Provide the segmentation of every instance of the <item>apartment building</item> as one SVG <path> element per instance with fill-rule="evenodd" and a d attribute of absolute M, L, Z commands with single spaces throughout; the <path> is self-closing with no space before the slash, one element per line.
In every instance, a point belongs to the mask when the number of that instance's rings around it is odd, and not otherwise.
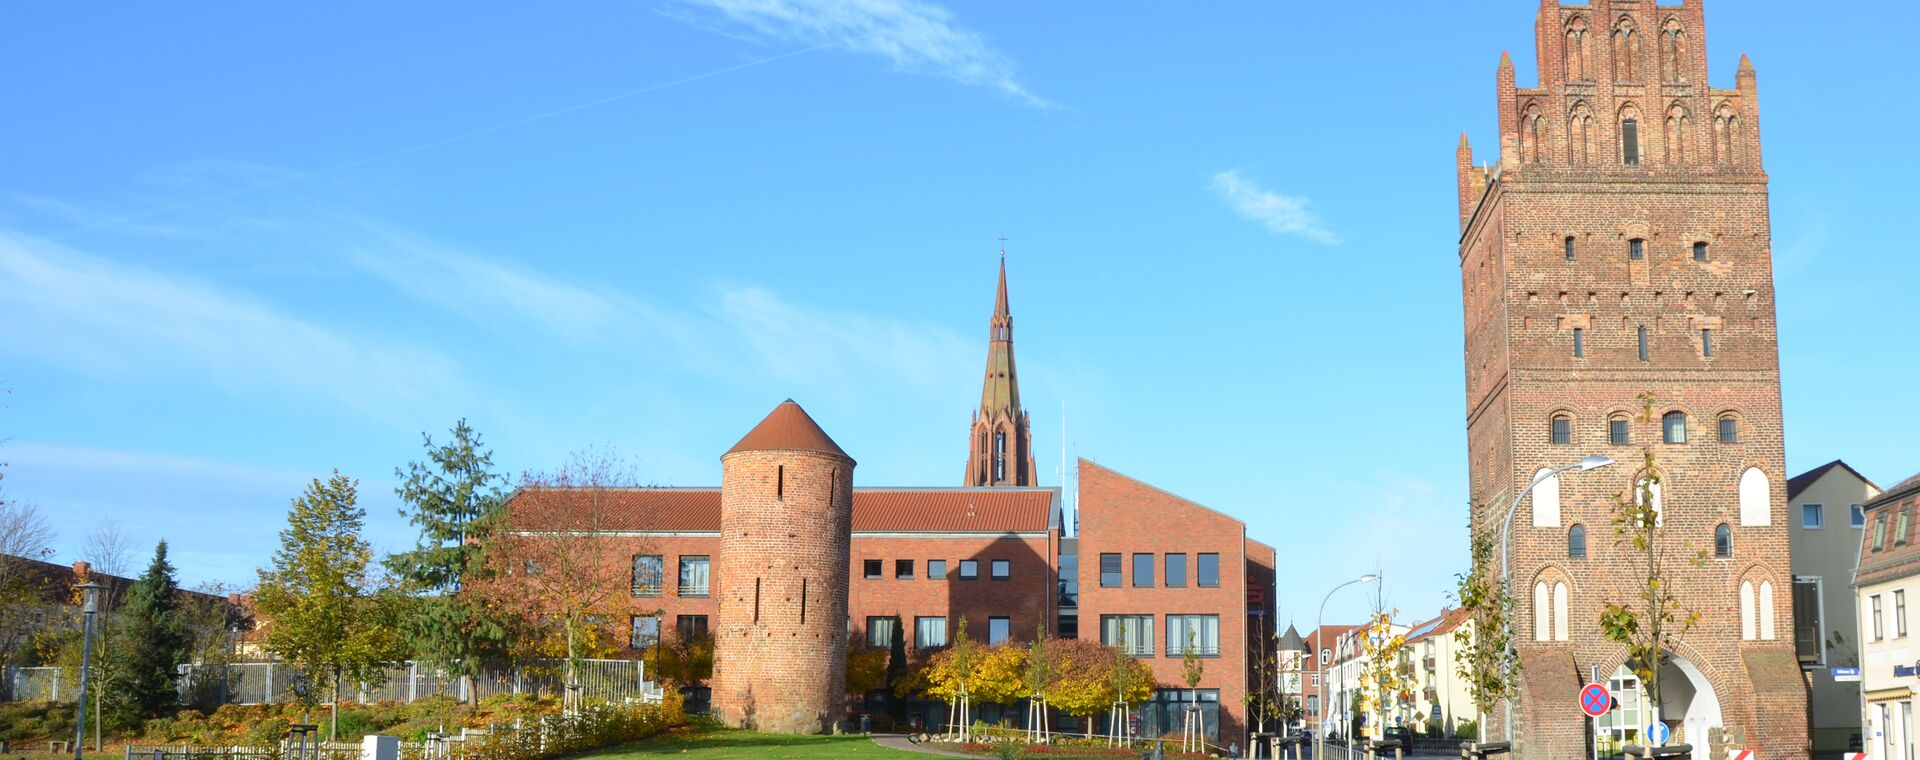
<path fill-rule="evenodd" d="M 1789 479 L 1788 491 L 1796 653 L 1810 680 L 1810 739 L 1815 753 L 1843 752 L 1862 736 L 1857 682 L 1835 680 L 1832 669 L 1860 666 L 1861 641 L 1854 634 L 1859 611 L 1851 587 L 1866 524 L 1864 506 L 1881 493 L 1879 487 L 1842 461 L 1836 460 Z"/>
<path fill-rule="evenodd" d="M 1916 757 L 1915 699 L 1920 687 L 1920 651 L 1914 644 L 1915 620 L 1909 604 L 1920 603 L 1920 541 L 1914 541 L 1914 510 L 1920 503 L 1920 475 L 1914 475 L 1863 505 L 1866 526 L 1859 556 L 1859 568 L 1854 584 L 1859 611 L 1857 640 L 1862 642 L 1861 687 L 1865 713 L 1865 747 L 1870 756 L 1887 760 L 1909 760 Z"/>

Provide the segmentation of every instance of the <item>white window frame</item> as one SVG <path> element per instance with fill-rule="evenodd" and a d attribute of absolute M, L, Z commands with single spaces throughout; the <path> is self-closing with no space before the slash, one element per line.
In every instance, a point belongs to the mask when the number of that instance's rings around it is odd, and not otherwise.
<path fill-rule="evenodd" d="M 1826 646 L 1828 617 L 1825 613 L 1824 586 L 1824 580 L 1822 576 L 1795 576 L 1794 581 L 1799 582 L 1811 582 L 1815 585 L 1816 593 L 1816 603 L 1821 611 L 1818 634 L 1819 640 L 1817 649 L 1819 658 L 1816 663 L 1824 668 L 1827 664 Z"/>
<path fill-rule="evenodd" d="M 1883 606 L 1880 594 L 1873 594 L 1869 596 L 1870 634 L 1870 641 L 1884 641 Z"/>
<path fill-rule="evenodd" d="M 1895 589 L 1893 593 L 1894 623 L 1895 638 L 1904 638 L 1907 634 L 1906 605 L 1904 589 Z"/>

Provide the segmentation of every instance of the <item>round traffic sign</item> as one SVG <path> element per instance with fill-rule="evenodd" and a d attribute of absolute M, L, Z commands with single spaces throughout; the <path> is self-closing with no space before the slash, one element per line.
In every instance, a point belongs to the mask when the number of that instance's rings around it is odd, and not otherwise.
<path fill-rule="evenodd" d="M 1670 738 L 1670 730 L 1667 724 L 1657 721 L 1647 726 L 1645 730 L 1645 737 L 1652 746 L 1664 746 Z"/>
<path fill-rule="evenodd" d="M 1612 697 L 1603 685 L 1596 683 L 1589 683 L 1582 688 L 1579 699 L 1583 711 L 1587 716 L 1597 718 L 1603 716 L 1608 713 L 1612 705 Z"/>

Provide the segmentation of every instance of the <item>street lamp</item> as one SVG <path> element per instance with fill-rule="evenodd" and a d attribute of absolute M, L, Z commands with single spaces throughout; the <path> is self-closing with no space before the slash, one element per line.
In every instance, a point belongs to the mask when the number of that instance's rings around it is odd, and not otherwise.
<path fill-rule="evenodd" d="M 92 581 L 74 587 L 83 592 L 83 657 L 79 676 L 76 727 L 76 737 L 73 747 L 75 760 L 82 760 L 84 745 L 88 673 L 90 666 L 91 637 L 93 618 L 98 609 L 100 592 L 108 587 Z"/>
<path fill-rule="evenodd" d="M 1503 525 L 1501 565 L 1503 586 L 1508 594 L 1509 605 L 1512 599 L 1512 569 L 1509 561 L 1511 548 L 1511 532 L 1514 515 L 1521 501 L 1537 486 L 1563 472 L 1571 470 L 1588 471 L 1605 467 L 1614 464 L 1614 460 L 1604 455 L 1589 455 L 1574 463 L 1543 471 L 1515 495 L 1508 507 Z M 1503 617 L 1505 624 L 1506 646 L 1506 657 L 1503 663 L 1504 675 L 1510 678 L 1512 670 L 1512 662 L 1515 656 L 1512 614 L 1510 608 Z M 1503 735 L 1508 742 L 1512 741 L 1511 723 L 1513 706 L 1511 696 L 1503 699 L 1504 709 Z"/>
<path fill-rule="evenodd" d="M 1319 718 L 1315 733 L 1315 744 L 1314 759 L 1319 760 L 1323 757 L 1327 710 L 1329 705 L 1328 693 L 1329 689 L 1325 676 L 1326 657 L 1321 656 L 1321 651 L 1314 651 L 1319 682 L 1318 695 L 1322 697 Z M 1327 649 L 1324 626 L 1324 607 L 1334 593 L 1348 586 L 1379 581 L 1380 575 L 1368 574 L 1337 586 L 1326 594 L 1320 606 L 1316 624 L 1317 648 L 1323 651 Z"/>

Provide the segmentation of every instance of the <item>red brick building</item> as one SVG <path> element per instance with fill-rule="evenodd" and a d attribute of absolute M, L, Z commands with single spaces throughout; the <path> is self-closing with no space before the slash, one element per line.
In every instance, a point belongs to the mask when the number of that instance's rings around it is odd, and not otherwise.
<path fill-rule="evenodd" d="M 987 369 L 969 437 L 968 486 L 949 488 L 853 487 L 854 462 L 796 403 L 783 403 L 724 456 L 721 488 L 632 488 L 607 490 L 594 500 L 600 513 L 586 531 L 610 543 L 605 555 L 631 561 L 633 610 L 622 631 L 631 652 L 656 644 L 664 632 L 684 639 L 712 635 L 716 649 L 712 694 L 715 713 L 732 723 L 782 731 L 816 732 L 841 716 L 825 706 L 841 687 L 846 644 L 888 648 L 896 630 L 908 650 L 944 647 L 964 617 L 975 641 L 1031 640 L 1043 623 L 1052 636 L 1098 638 L 1126 646 L 1150 664 L 1160 682 L 1155 701 L 1139 709 L 1142 733 L 1179 731 L 1179 705 L 1197 699 L 1219 744 L 1246 744 L 1247 709 L 1243 699 L 1263 646 L 1272 650 L 1275 549 L 1247 538 L 1245 523 L 1087 461 L 1080 462 L 1079 536 L 1068 538 L 1059 488 L 1035 487 L 1030 421 L 1019 400 L 1003 261 L 990 329 Z M 1206 676 L 1194 691 L 1185 688 L 1181 654 L 1190 642 L 1206 661 Z M 1106 558 L 1122 556 L 1126 572 L 1116 586 L 1106 574 Z M 532 504 L 540 492 L 522 491 L 508 506 Z M 944 710 L 927 710 L 929 721 L 944 720 Z M 1137 621 L 1124 637 L 1117 621 Z"/>
<path fill-rule="evenodd" d="M 1648 447 L 1656 456 L 1661 539 L 1683 555 L 1670 566 L 1681 603 L 1703 618 L 1676 646 L 1663 673 L 1664 715 L 1678 738 L 1721 758 L 1729 747 L 1759 748 L 1769 756 L 1806 757 L 1806 690 L 1793 649 L 1784 462 L 1766 174 L 1762 168 L 1755 71 L 1742 57 L 1732 90 L 1709 84 L 1701 1 L 1598 0 L 1574 7 L 1545 0 L 1535 22 L 1539 86 L 1517 87 L 1512 62 L 1503 55 L 1496 77 L 1500 142 L 1497 162 L 1479 169 L 1463 136 L 1457 156 L 1470 470 L 1477 530 L 1499 530 L 1510 497 L 1548 469 L 1603 453 L 1621 464 L 1547 480 L 1519 508 L 1513 526 L 1513 580 L 1523 677 L 1513 727 L 1523 757 L 1551 760 L 1589 756 L 1586 721 L 1566 704 L 1581 682 L 1595 676 L 1629 692 L 1640 686 L 1622 667 L 1622 648 L 1601 638 L 1597 619 L 1608 601 L 1627 601 L 1635 582 L 1610 527 L 1610 498 L 1630 489 Z M 1775 614 L 1744 631 L 1739 616 L 1741 589 L 1764 590 L 1766 598 L 1748 604 Z M 1706 547 L 1714 551 L 1699 568 L 1686 560 Z M 1624 738 L 1632 729 L 1603 725 L 1600 730 Z M 1486 734 L 1502 736 L 1498 710 Z"/>
<path fill-rule="evenodd" d="M 1328 625 L 1315 630 L 1305 636 L 1306 653 L 1302 658 L 1303 682 L 1301 703 L 1305 727 L 1317 736 L 1323 713 L 1337 720 L 1340 705 L 1326 705 L 1324 695 L 1338 691 L 1328 685 L 1336 678 L 1336 667 L 1339 661 L 1334 650 L 1336 642 L 1346 633 L 1360 627 L 1356 625 Z"/>

